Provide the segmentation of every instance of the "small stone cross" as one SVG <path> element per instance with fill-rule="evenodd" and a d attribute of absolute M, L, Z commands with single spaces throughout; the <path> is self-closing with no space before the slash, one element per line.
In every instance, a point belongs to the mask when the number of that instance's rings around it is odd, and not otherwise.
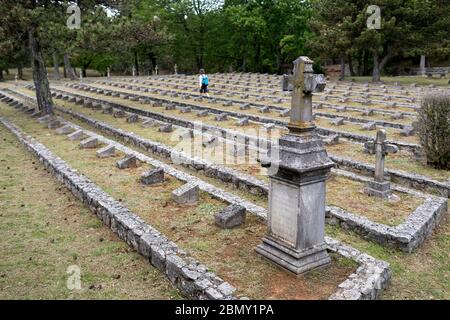
<path fill-rule="evenodd" d="M 375 181 L 379 182 L 383 182 L 384 180 L 385 158 L 387 154 L 394 154 L 398 152 L 398 147 L 394 145 L 386 143 L 386 131 L 382 129 L 378 131 L 375 142 L 367 142 L 365 146 L 367 150 L 368 150 L 370 154 L 376 154 L 375 177 Z"/>
<path fill-rule="evenodd" d="M 136 70 L 134 66 L 132 68 L 132 76 L 135 77 L 136 75 Z"/>
<path fill-rule="evenodd" d="M 110 76 L 110 67 L 107 67 L 107 78 L 110 78 L 111 74 Z"/>
<path fill-rule="evenodd" d="M 398 147 L 394 145 L 386 143 L 386 134 L 385 130 L 378 130 L 377 135 L 375 142 L 367 142 L 365 145 L 365 149 L 371 154 L 376 154 L 376 158 L 375 173 L 374 181 L 369 181 L 367 187 L 363 190 L 369 195 L 374 196 L 379 198 L 392 200 L 395 201 L 398 197 L 392 194 L 389 181 L 384 181 L 385 162 L 385 158 L 387 154 L 392 154 L 398 152 Z"/>
<path fill-rule="evenodd" d="M 158 71 L 159 69 L 157 65 L 155 67 L 155 75 L 158 75 Z"/>
<path fill-rule="evenodd" d="M 174 66 L 174 74 L 177 75 L 178 73 L 178 67 L 176 63 Z"/>

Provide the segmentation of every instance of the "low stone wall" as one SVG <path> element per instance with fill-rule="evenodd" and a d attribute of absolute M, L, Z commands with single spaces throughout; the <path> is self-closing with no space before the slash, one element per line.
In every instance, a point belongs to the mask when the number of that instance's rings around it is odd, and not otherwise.
<path fill-rule="evenodd" d="M 334 207 L 327 207 L 326 214 L 326 220 L 328 224 L 336 224 L 345 229 L 351 230 L 361 235 L 365 238 L 385 246 L 393 247 L 408 253 L 412 252 L 418 248 L 448 214 L 448 202 L 446 198 L 434 197 L 393 185 L 392 189 L 397 192 L 408 193 L 424 199 L 424 202 L 418 207 L 400 224 L 396 226 L 390 226 L 372 221 L 369 219 L 357 214 L 350 213 L 340 208 Z M 346 172 L 336 171 L 336 173 L 348 177 L 346 178 L 368 183 L 369 179 Z"/>
<path fill-rule="evenodd" d="M 181 107 L 189 107 L 193 110 L 207 110 L 213 114 L 226 114 L 231 117 L 238 118 L 247 118 L 251 121 L 267 124 L 274 124 L 283 127 L 287 126 L 289 122 L 280 120 L 264 117 L 232 111 L 224 110 L 223 109 L 219 110 L 214 108 L 181 102 L 174 102 Z M 329 129 L 328 128 L 318 127 L 319 134 L 326 135 L 337 134 L 342 137 L 355 141 L 361 142 L 374 141 L 373 137 L 363 135 L 355 134 L 348 132 Z M 403 142 L 387 140 L 387 143 L 396 145 L 401 149 L 407 150 L 413 152 L 420 149 L 420 145 Z M 131 96 L 148 99 L 147 100 L 159 103 L 164 103 L 173 102 L 169 99 L 164 99 L 126 93 L 119 90 L 111 90 L 110 91 L 127 94 Z M 132 112 L 138 114 L 142 114 L 146 112 L 140 109 L 118 104 L 114 104 L 124 109 L 124 111 Z M 93 100 L 97 100 L 105 103 L 105 101 L 92 98 L 89 99 Z M 73 94 L 62 90 L 58 90 L 67 94 Z M 93 86 L 84 85 L 88 88 Z M 113 105 L 113 102 L 108 104 Z M 54 91 L 58 91 L 56 90 L 52 89 Z"/>
<path fill-rule="evenodd" d="M 63 160 L 56 156 L 44 146 L 25 134 L 18 128 L 0 117 L 3 125 L 8 128 L 27 149 L 34 154 L 50 173 L 60 181 L 101 220 L 115 233 L 148 260 L 152 265 L 165 274 L 172 284 L 188 297 L 194 299 L 236 299 L 234 296 L 235 288 L 211 272 L 208 272 L 208 268 L 189 256 L 176 245 L 159 232 L 106 193 L 90 180 L 70 168 Z"/>
<path fill-rule="evenodd" d="M 410 173 L 398 170 L 386 169 L 386 174 L 390 176 L 392 182 L 404 185 L 416 189 L 434 191 L 443 197 L 450 198 L 450 182 L 445 183 L 433 180 L 425 176 Z M 336 163 L 338 168 L 342 167 L 349 170 L 368 175 L 373 175 L 376 167 L 346 158 L 330 155 L 330 158 Z"/>
<path fill-rule="evenodd" d="M 355 273 L 351 274 L 346 280 L 339 285 L 337 291 L 329 297 L 329 300 L 375 300 L 379 298 L 384 289 L 385 289 L 389 286 L 392 274 L 389 264 L 384 261 L 376 259 L 349 246 L 344 245 L 338 241 L 326 236 L 325 241 L 329 250 L 337 253 L 345 257 L 356 261 L 359 265 Z"/>
<path fill-rule="evenodd" d="M 316 115 L 329 119 L 332 119 L 336 117 L 343 117 L 346 121 L 361 124 L 369 122 L 375 122 L 379 126 L 387 127 L 397 129 L 402 129 L 407 125 L 392 122 L 375 120 L 359 118 L 349 116 L 341 115 L 343 116 L 338 115 L 330 114 L 322 112 L 315 112 Z M 249 105 L 254 108 L 262 108 L 268 106 L 270 110 L 282 111 L 291 110 L 288 108 L 267 104 L 258 103 L 252 102 L 248 102 Z M 215 97 L 214 99 L 219 102 L 223 102 L 230 101 L 237 104 L 242 104 L 247 103 L 246 101 L 228 98 Z M 96 81 L 96 83 L 107 85 L 112 85 L 107 81 Z M 139 89 L 148 89 L 147 87 L 137 86 L 133 86 L 134 88 Z M 170 89 L 166 92 L 173 93 L 179 93 L 176 91 Z M 200 94 L 190 94 L 193 96 L 200 97 Z"/>
<path fill-rule="evenodd" d="M 31 152 L 35 154 L 48 170 L 69 188 L 78 199 L 84 203 L 114 232 L 147 259 L 153 265 L 166 275 L 171 282 L 182 292 L 192 299 L 210 299 L 215 300 L 222 299 L 235 300 L 235 288 L 212 273 L 203 265 L 193 259 L 150 225 L 146 224 L 141 218 L 131 212 L 120 203 L 112 198 L 87 178 L 75 172 L 65 162 L 18 128 L 1 117 L 0 122 L 14 134 Z M 385 288 L 390 284 L 391 276 L 391 271 L 388 263 L 374 258 L 329 237 L 325 237 L 325 242 L 329 250 L 339 254 L 358 263 L 359 267 L 349 278 L 339 285 L 337 291 L 328 298 L 332 300 L 371 300 L 378 299 Z M 248 299 L 244 297 L 240 299 Z"/>
<path fill-rule="evenodd" d="M 134 145 L 142 149 L 169 159 L 176 159 L 182 165 L 196 171 L 203 171 L 204 176 L 212 177 L 228 184 L 232 184 L 237 188 L 246 190 L 255 195 L 268 195 L 268 189 L 267 185 L 254 177 L 207 161 L 190 157 L 183 152 L 179 152 L 168 146 L 160 143 L 143 138 L 132 133 L 117 129 L 112 126 L 88 117 L 77 112 L 60 107 L 54 107 L 59 111 L 69 115 L 105 133 L 109 134 L 126 142 Z M 20 93 L 16 93 L 30 102 L 34 103 L 34 99 Z"/>

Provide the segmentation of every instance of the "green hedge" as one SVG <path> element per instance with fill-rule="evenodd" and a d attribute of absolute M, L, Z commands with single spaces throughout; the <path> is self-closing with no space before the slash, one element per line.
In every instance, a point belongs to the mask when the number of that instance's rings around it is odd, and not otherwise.
<path fill-rule="evenodd" d="M 422 99 L 421 106 L 418 113 L 418 135 L 428 164 L 434 167 L 442 169 L 450 169 L 450 94 L 446 93 L 438 93 L 434 94 L 428 94 Z"/>

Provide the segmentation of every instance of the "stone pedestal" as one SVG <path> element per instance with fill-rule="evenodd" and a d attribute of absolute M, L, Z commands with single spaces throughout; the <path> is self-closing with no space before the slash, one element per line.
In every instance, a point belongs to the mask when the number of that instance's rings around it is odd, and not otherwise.
<path fill-rule="evenodd" d="M 324 241 L 325 213 L 326 181 L 334 164 L 328 157 L 320 138 L 314 131 L 303 135 L 296 135 L 290 134 L 281 138 L 279 142 L 280 146 L 279 155 L 278 172 L 270 177 L 268 231 L 262 242 L 256 249 L 258 253 L 282 267 L 298 275 L 319 267 L 327 265 L 331 261 L 327 253 Z"/>
<path fill-rule="evenodd" d="M 268 231 L 261 244 L 255 248 L 259 254 L 280 266 L 298 275 L 326 265 L 331 261 L 327 253 L 324 241 L 325 215 L 326 181 L 334 164 L 329 158 L 320 137 L 316 132 L 312 107 L 313 92 L 322 92 L 325 88 L 326 82 L 324 76 L 313 73 L 313 61 L 307 57 L 303 56 L 294 61 L 293 76 L 287 78 L 292 86 L 292 97 L 289 128 L 289 134 L 279 139 L 279 145 L 271 148 L 269 161 L 262 161 L 263 166 L 271 167 L 269 198 Z"/>
<path fill-rule="evenodd" d="M 371 196 L 373 196 L 384 199 L 389 199 L 392 193 L 391 190 L 389 181 L 378 182 L 376 181 L 369 181 L 365 189 L 365 193 Z"/>

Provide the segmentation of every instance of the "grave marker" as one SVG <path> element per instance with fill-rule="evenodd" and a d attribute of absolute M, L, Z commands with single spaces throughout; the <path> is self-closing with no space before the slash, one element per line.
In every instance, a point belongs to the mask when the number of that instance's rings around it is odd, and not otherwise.
<path fill-rule="evenodd" d="M 107 146 L 103 148 L 99 150 L 98 150 L 96 154 L 98 158 L 104 158 L 111 157 L 115 156 L 115 147 L 113 146 Z"/>
<path fill-rule="evenodd" d="M 199 199 L 199 188 L 198 184 L 194 183 L 186 183 L 186 184 L 177 189 L 172 192 L 172 198 L 176 203 L 180 204 L 189 205 L 196 205 Z"/>
<path fill-rule="evenodd" d="M 80 142 L 80 148 L 83 149 L 90 149 L 97 148 L 99 144 L 99 142 L 97 138 L 95 137 L 90 137 Z"/>
<path fill-rule="evenodd" d="M 137 160 L 136 156 L 132 155 L 126 155 L 124 158 L 118 161 L 117 160 L 116 166 L 120 169 L 132 168 L 136 168 L 137 166 Z"/>
<path fill-rule="evenodd" d="M 225 229 L 231 229 L 237 227 L 241 225 L 245 222 L 246 216 L 246 208 L 236 204 L 234 204 L 227 207 L 215 215 L 215 222 L 220 228 Z"/>
<path fill-rule="evenodd" d="M 324 91 L 325 85 L 325 79 L 323 75 L 313 75 L 313 61 L 306 57 L 299 57 L 294 63 L 293 90 L 292 95 L 291 120 L 288 126 L 289 134 L 280 138 L 278 149 L 272 146 L 271 155 L 278 151 L 278 157 L 261 161 L 264 167 L 274 165 L 277 171 L 270 174 L 268 226 L 268 231 L 261 244 L 256 247 L 256 251 L 267 259 L 296 274 L 300 274 L 325 265 L 329 264 L 331 260 L 327 253 L 324 239 L 325 217 L 325 191 L 326 181 L 334 164 L 329 158 L 321 140 L 315 129 L 312 110 L 312 93 Z"/>
<path fill-rule="evenodd" d="M 161 168 L 156 168 L 144 173 L 141 177 L 140 181 L 145 185 L 151 185 L 159 183 L 162 183 L 164 180 L 164 170 Z"/>
<path fill-rule="evenodd" d="M 386 141 L 386 131 L 382 129 L 378 131 L 375 142 L 371 141 L 364 143 L 365 150 L 371 154 L 376 154 L 376 160 L 374 181 L 370 181 L 364 191 L 369 195 L 385 199 L 389 198 L 391 195 L 390 182 L 384 180 L 385 162 L 385 158 L 387 154 L 392 154 L 398 152 L 398 147 L 394 145 L 388 144 Z"/>

